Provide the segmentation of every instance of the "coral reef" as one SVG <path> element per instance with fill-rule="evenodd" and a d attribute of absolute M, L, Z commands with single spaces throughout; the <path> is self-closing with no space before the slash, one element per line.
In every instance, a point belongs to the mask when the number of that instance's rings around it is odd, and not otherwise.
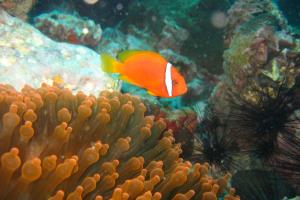
<path fill-rule="evenodd" d="M 74 92 L 82 91 L 86 93 L 97 94 L 104 89 L 112 89 L 116 86 L 116 81 L 102 71 L 101 72 L 99 55 L 90 49 L 85 47 L 56 42 L 43 35 L 40 31 L 18 19 L 10 16 L 4 11 L 0 11 L 0 74 L 1 72 L 0 82 L 13 85 L 18 90 L 22 88 L 25 84 L 29 84 L 35 87 L 39 87 L 42 82 L 52 83 L 69 88 Z"/>
<path fill-rule="evenodd" d="M 267 0 L 262 1 L 250 0 L 245 1 L 236 1 L 233 6 L 229 9 L 228 14 L 229 22 L 227 28 L 227 33 L 225 40 L 229 45 L 229 49 L 224 52 L 224 68 L 228 81 L 231 81 L 236 89 L 240 89 L 247 85 L 252 85 L 253 80 L 258 78 L 262 74 L 276 81 L 282 81 L 286 77 L 292 79 L 289 74 L 291 70 L 294 70 L 295 63 L 289 55 L 293 54 L 296 45 L 291 35 L 287 34 L 286 25 L 286 21 L 274 3 L 274 2 Z M 254 77 L 251 81 L 249 77 Z"/>
<path fill-rule="evenodd" d="M 189 34 L 187 30 L 179 26 L 175 23 L 171 23 L 165 19 L 161 34 L 154 35 L 150 30 L 142 30 L 133 25 L 132 26 L 128 26 L 126 31 L 120 30 L 120 28 L 106 28 L 103 33 L 103 37 L 98 46 L 97 47 L 97 52 L 106 52 L 111 53 L 115 56 L 123 50 L 130 49 L 154 50 L 159 51 L 164 55 L 167 55 L 167 59 L 169 57 L 174 58 L 169 61 L 174 61 L 177 63 L 176 61 L 184 61 L 184 63 L 195 65 L 193 61 L 182 55 L 180 55 L 180 51 L 184 41 L 188 38 Z"/>
<path fill-rule="evenodd" d="M 119 30 L 115 28 L 108 28 L 104 29 L 102 38 L 96 48 L 96 51 L 100 53 L 108 53 L 111 55 L 116 57 L 119 53 L 125 50 L 131 49 L 152 50 L 154 49 L 150 46 L 150 45 L 143 41 L 144 40 L 139 39 L 133 35 L 129 34 L 125 34 Z"/>
<path fill-rule="evenodd" d="M 197 199 L 208 200 L 215 199 L 228 189 L 228 175 L 215 179 L 209 176 L 210 165 L 206 164 L 193 164 L 178 157 L 181 152 L 179 144 L 174 144 L 174 139 L 170 130 L 165 130 L 166 125 L 162 119 L 155 120 L 150 116 L 144 117 L 145 107 L 138 98 L 117 92 L 103 91 L 98 98 L 80 93 L 73 95 L 70 90 L 53 87 L 43 84 L 41 88 L 35 89 L 28 86 L 24 87 L 21 92 L 17 92 L 11 86 L 0 85 L 0 113 L 1 117 L 0 142 L 0 151 L 1 159 L 0 176 L 1 180 L 0 199 L 14 199 L 18 198 L 27 199 L 63 199 L 64 195 L 68 199 L 168 199 Z M 235 189 L 231 189 L 224 199 L 235 200 L 240 199 L 233 194 Z"/>
<path fill-rule="evenodd" d="M 177 24 L 171 21 L 165 20 L 164 23 L 161 34 L 158 36 L 159 40 L 156 44 L 155 47 L 155 49 L 157 49 L 161 50 L 166 48 L 172 50 L 177 53 L 180 53 L 180 51 L 184 43 L 188 38 L 189 36 L 189 32 L 188 30 L 181 27 Z"/>
<path fill-rule="evenodd" d="M 243 165 L 239 165 L 236 169 L 241 170 L 261 170 L 274 173 L 281 183 L 299 193 L 299 158 L 300 152 L 298 147 L 300 143 L 299 136 L 299 81 L 300 53 L 298 45 L 299 41 L 292 37 L 285 20 L 272 0 L 250 0 L 242 1 L 235 2 L 228 12 L 228 23 L 225 40 L 229 47 L 224 53 L 224 75 L 209 99 L 208 104 L 212 106 L 213 119 L 217 119 L 217 124 L 206 114 L 199 128 L 209 123 L 208 129 L 200 129 L 198 135 L 200 140 L 199 144 L 203 146 L 196 158 L 210 161 L 211 165 L 216 163 L 222 173 L 228 169 L 238 181 L 237 185 L 246 178 L 239 179 L 243 171 L 234 175 L 235 170 L 224 160 L 235 161 L 231 154 L 222 154 L 226 149 L 233 150 L 232 154 L 237 153 L 241 155 L 237 160 L 242 161 Z M 257 190 L 260 181 L 251 179 L 246 183 L 237 188 L 237 193 L 247 199 L 249 194 L 254 194 L 253 190 Z M 253 199 L 274 199 L 269 193 L 277 189 L 267 188 L 269 181 L 261 190 L 253 195 Z M 204 155 L 211 155 L 215 152 L 217 156 L 213 156 L 214 160 Z M 288 194 L 288 191 L 282 191 L 281 198 Z M 210 151 L 205 150 L 205 144 L 209 147 Z M 216 162 L 216 158 L 220 160 L 225 162 Z"/>
<path fill-rule="evenodd" d="M 107 28 L 105 29 L 104 29 L 102 38 L 97 47 L 96 46 L 96 51 L 100 53 L 107 53 L 115 57 L 122 51 L 127 50 L 129 45 L 128 44 L 126 41 L 127 39 L 125 34 L 120 31 L 116 29 L 111 28 Z"/>
<path fill-rule="evenodd" d="M 293 80 L 297 74 L 296 63 L 297 65 L 297 58 L 299 54 L 295 48 L 296 44 L 292 37 L 282 31 L 275 31 L 274 27 L 263 25 L 251 33 L 240 33 L 235 36 L 232 41 L 229 50 L 226 51 L 224 55 L 225 61 L 224 68 L 229 82 L 230 80 L 235 88 L 236 86 L 238 90 L 244 89 L 248 90 L 255 81 L 261 81 L 264 79 L 269 79 L 272 81 L 277 81 L 281 82 L 286 78 L 290 85 L 293 85 Z M 254 79 L 250 79 L 247 77 L 255 77 Z"/>
<path fill-rule="evenodd" d="M 56 10 L 49 13 L 44 13 L 34 18 L 34 26 L 45 34 L 51 38 L 55 40 L 84 45 L 92 47 L 96 47 L 101 39 L 102 34 L 102 30 L 100 25 L 95 23 L 93 20 L 81 18 L 78 14 L 69 14 Z"/>
<path fill-rule="evenodd" d="M 225 40 L 230 44 L 229 49 L 224 52 L 224 68 L 228 82 L 232 82 L 233 86 L 239 90 L 244 88 L 249 89 L 249 88 L 245 86 L 253 85 L 255 81 L 269 78 L 274 81 L 282 81 L 286 76 L 291 82 L 294 78 L 295 66 L 295 50 L 296 44 L 291 35 L 287 33 L 286 26 L 286 22 L 278 9 L 272 1 L 266 0 L 262 1 L 250 0 L 245 1 L 236 1 L 234 5 L 229 9 L 229 23 L 227 27 L 227 35 Z M 251 79 L 248 77 L 256 77 Z"/>
<path fill-rule="evenodd" d="M 27 20 L 28 18 L 28 13 L 32 8 L 34 4 L 35 4 L 37 0 L 0 0 L 0 9 L 2 8 L 12 15 L 17 17 L 23 20 Z"/>
<path fill-rule="evenodd" d="M 228 44 L 230 44 L 232 36 L 238 32 L 241 25 L 255 18 L 256 18 L 257 21 L 258 16 L 263 18 L 265 14 L 271 14 L 275 17 L 280 21 L 281 25 L 286 25 L 286 23 L 285 19 L 279 10 L 274 2 L 267 0 L 258 1 L 256 0 L 238 0 L 233 4 L 227 12 L 228 16 L 228 24 L 226 28 L 226 32 L 225 41 Z"/>
<path fill-rule="evenodd" d="M 297 41 L 286 31 L 285 22 L 282 16 L 272 1 L 264 0 L 265 7 L 261 7 L 261 1 L 250 0 L 248 1 L 236 1 L 230 10 L 228 29 L 233 29 L 232 33 L 229 37 L 230 44 L 228 49 L 224 53 L 224 65 L 225 77 L 215 90 L 213 96 L 218 95 L 223 98 L 211 98 L 214 102 L 215 105 L 221 105 L 225 103 L 228 96 L 220 93 L 226 93 L 230 87 L 232 91 L 240 93 L 243 98 L 250 99 L 253 91 L 262 86 L 268 85 L 273 87 L 274 84 L 279 85 L 285 82 L 289 88 L 293 86 L 295 82 L 295 77 L 299 75 L 299 50 L 297 47 Z M 235 13 L 243 13 L 246 17 L 241 17 Z M 218 106 L 222 109 L 223 106 Z M 241 21 L 238 19 L 244 19 Z"/>

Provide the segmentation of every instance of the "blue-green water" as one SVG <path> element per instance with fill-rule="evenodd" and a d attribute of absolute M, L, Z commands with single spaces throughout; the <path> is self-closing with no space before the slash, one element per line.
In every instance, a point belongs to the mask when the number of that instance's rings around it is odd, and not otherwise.
<path fill-rule="evenodd" d="M 167 128 L 173 129 L 176 142 L 181 143 L 183 159 L 202 163 L 207 162 L 213 166 L 210 172 L 211 176 L 220 177 L 228 172 L 231 173 L 230 185 L 236 189 L 236 193 L 243 200 L 276 200 L 297 198 L 300 194 L 300 78 L 300 0 L 294 0 L 129 0 L 99 0 L 91 3 L 87 0 L 49 0 L 27 1 L 33 3 L 29 8 L 25 1 L 0 0 L 0 8 L 30 24 L 55 41 L 84 46 L 95 52 L 97 56 L 105 53 L 115 58 L 122 52 L 128 50 L 139 50 L 158 53 L 178 71 L 186 82 L 187 92 L 173 98 L 165 98 L 155 94 L 143 85 L 149 79 L 153 79 L 153 83 L 166 90 L 166 83 L 160 79 L 164 74 L 151 77 L 141 71 L 135 72 L 146 78 L 140 82 L 121 80 L 122 74 L 111 75 L 113 79 L 123 83 L 117 87 L 121 92 L 139 96 L 147 108 L 146 114 L 166 118 L 168 122 Z M 229 187 L 218 197 L 224 200 L 224 195 L 229 193 Z M 182 192 L 186 192 L 186 188 L 182 186 Z M 156 71 L 158 66 L 151 66 Z M 141 69 L 146 66 L 140 65 Z"/>

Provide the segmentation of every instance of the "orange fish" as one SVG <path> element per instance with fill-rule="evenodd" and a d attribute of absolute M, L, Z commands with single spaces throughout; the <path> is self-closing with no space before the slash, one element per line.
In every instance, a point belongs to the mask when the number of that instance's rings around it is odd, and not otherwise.
<path fill-rule="evenodd" d="M 120 79 L 145 89 L 152 95 L 166 98 L 170 98 L 182 95 L 187 92 L 187 88 L 186 83 L 184 78 L 173 65 L 166 60 L 160 55 L 156 53 L 149 51 L 141 51 L 132 50 L 123 52 L 117 56 L 119 61 L 106 54 L 101 54 L 102 67 L 103 71 L 110 73 L 116 73 L 120 74 Z"/>

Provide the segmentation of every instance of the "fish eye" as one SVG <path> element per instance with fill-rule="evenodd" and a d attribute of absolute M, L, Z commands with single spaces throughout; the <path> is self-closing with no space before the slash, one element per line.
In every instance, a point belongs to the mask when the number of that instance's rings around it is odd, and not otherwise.
<path fill-rule="evenodd" d="M 178 81 L 176 80 L 172 80 L 172 85 L 174 86 L 178 85 Z"/>

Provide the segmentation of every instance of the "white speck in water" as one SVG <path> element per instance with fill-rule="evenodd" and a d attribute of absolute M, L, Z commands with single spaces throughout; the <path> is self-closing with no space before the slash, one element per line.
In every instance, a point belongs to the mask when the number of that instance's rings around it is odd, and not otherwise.
<path fill-rule="evenodd" d="M 226 13 L 219 11 L 217 11 L 213 13 L 211 17 L 211 22 L 214 27 L 219 28 L 223 28 L 227 25 L 228 21 L 228 19 Z"/>
<path fill-rule="evenodd" d="M 88 34 L 89 33 L 89 29 L 85 27 L 85 28 L 82 29 L 82 33 L 84 34 Z"/>
<path fill-rule="evenodd" d="M 151 18 L 153 22 L 156 22 L 157 21 L 157 17 L 156 16 L 152 16 Z"/>
<path fill-rule="evenodd" d="M 123 8 L 123 4 L 122 3 L 118 3 L 116 7 L 117 10 L 122 10 Z"/>
<path fill-rule="evenodd" d="M 84 0 L 84 2 L 91 5 L 97 3 L 99 1 L 97 0 Z"/>

